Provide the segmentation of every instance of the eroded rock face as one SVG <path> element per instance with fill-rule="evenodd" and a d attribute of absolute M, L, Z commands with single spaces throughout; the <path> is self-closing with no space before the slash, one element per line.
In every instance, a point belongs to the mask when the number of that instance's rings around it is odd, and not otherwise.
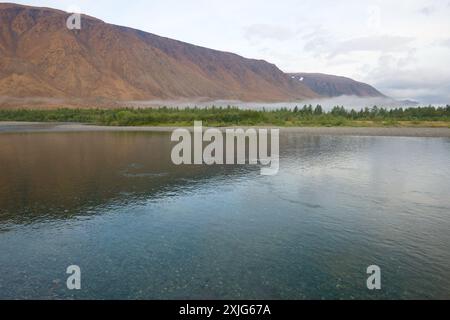
<path fill-rule="evenodd" d="M 33 97 L 87 99 L 136 100 L 193 99 L 197 98 L 252 101 L 287 101 L 320 97 L 303 83 L 296 81 L 273 65 L 264 61 L 247 59 L 231 53 L 222 52 L 196 46 L 129 28 L 112 25 L 97 19 L 82 15 L 82 30 L 70 30 L 65 26 L 69 14 L 58 10 L 0 3 L 0 96 L 11 97 Z"/>

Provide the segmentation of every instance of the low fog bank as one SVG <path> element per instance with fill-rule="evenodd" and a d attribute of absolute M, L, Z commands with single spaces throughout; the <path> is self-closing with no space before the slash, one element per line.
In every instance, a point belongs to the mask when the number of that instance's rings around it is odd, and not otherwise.
<path fill-rule="evenodd" d="M 125 103 L 126 106 L 131 107 L 163 107 L 161 106 L 182 108 L 193 107 L 198 107 L 202 108 L 214 106 L 219 107 L 223 107 L 232 106 L 244 109 L 254 109 L 259 110 L 263 109 L 270 110 L 284 108 L 293 109 L 296 107 L 302 107 L 310 104 L 314 106 L 320 104 L 324 110 L 329 111 L 336 106 L 343 106 L 348 109 L 353 109 L 357 110 L 368 107 L 369 108 L 375 106 L 387 108 L 412 107 L 421 105 L 417 102 L 411 101 L 398 101 L 390 98 L 374 97 L 365 98 L 354 96 L 340 96 L 340 97 L 321 99 L 306 100 L 295 102 L 281 102 L 275 103 L 253 102 L 245 102 L 233 100 L 198 101 L 188 101 L 184 100 L 174 101 L 133 101 Z"/>
<path fill-rule="evenodd" d="M 90 107 L 109 108 L 117 108 L 121 106 L 119 103 L 106 99 L 99 98 L 95 99 L 69 98 L 59 97 L 61 98 L 49 97 L 20 97 L 0 96 L 0 109 L 19 109 L 23 108 L 32 109 L 46 109 L 69 108 L 86 108 Z"/>
<path fill-rule="evenodd" d="M 95 99 L 76 99 L 32 97 L 25 98 L 5 97 L 0 95 L 0 108 L 6 109 L 10 108 L 14 109 L 23 108 L 43 109 L 68 108 L 121 108 L 125 107 L 134 108 L 141 108 L 176 107 L 180 108 L 195 107 L 203 108 L 215 106 L 220 107 L 234 106 L 244 109 L 262 110 L 263 109 L 270 110 L 284 108 L 293 109 L 297 107 L 301 108 L 305 105 L 311 105 L 315 106 L 319 104 L 327 111 L 331 110 L 334 106 L 342 106 L 348 109 L 353 109 L 358 110 L 362 108 L 377 106 L 386 108 L 411 107 L 422 105 L 426 105 L 411 101 L 400 101 L 389 98 L 377 97 L 364 98 L 355 96 L 343 96 L 332 98 L 307 100 L 295 102 L 281 102 L 275 103 L 271 102 L 267 103 L 261 102 L 246 102 L 234 100 L 216 100 L 212 101 L 207 99 L 175 100 L 124 101 L 115 101 L 101 98 Z"/>

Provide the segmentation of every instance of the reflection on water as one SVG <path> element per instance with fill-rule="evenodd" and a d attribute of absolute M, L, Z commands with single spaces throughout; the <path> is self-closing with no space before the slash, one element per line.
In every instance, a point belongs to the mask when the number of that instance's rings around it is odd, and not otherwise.
<path fill-rule="evenodd" d="M 0 298 L 89 298 L 140 299 L 229 298 L 233 299 L 390 298 L 450 298 L 450 179 L 450 139 L 308 136 L 291 133 L 282 134 L 280 173 L 275 177 L 259 176 L 259 168 L 244 166 L 173 166 L 170 160 L 171 145 L 169 133 L 2 133 L 0 137 Z M 366 268 L 372 264 L 380 265 L 383 273 L 383 290 L 374 293 L 366 289 Z M 73 263 L 82 267 L 82 291 L 72 293 L 65 288 L 66 268 Z"/>

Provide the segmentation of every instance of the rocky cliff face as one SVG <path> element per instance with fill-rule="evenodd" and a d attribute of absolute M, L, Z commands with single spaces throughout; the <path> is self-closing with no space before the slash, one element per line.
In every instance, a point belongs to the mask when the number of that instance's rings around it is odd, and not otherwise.
<path fill-rule="evenodd" d="M 275 66 L 264 61 L 247 59 L 231 53 L 217 51 L 192 45 L 136 30 L 109 24 L 97 19 L 82 15 L 82 30 L 70 30 L 65 26 L 69 14 L 58 10 L 9 4 L 0 4 L 0 97 L 40 97 L 51 98 L 127 100 L 202 99 L 218 99 L 252 101 L 286 101 L 320 97 L 305 84 L 284 73 Z"/>

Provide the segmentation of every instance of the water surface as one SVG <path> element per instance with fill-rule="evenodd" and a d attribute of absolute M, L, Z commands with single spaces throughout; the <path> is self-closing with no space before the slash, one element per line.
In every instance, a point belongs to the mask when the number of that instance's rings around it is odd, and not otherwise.
<path fill-rule="evenodd" d="M 281 135 L 281 156 L 280 173 L 273 177 L 260 176 L 258 166 L 173 166 L 170 160 L 171 145 L 169 133 L 140 132 L 28 133 L 0 133 L 0 298 L 77 299 L 435 299 L 450 299 L 450 138 L 354 137 L 313 136 L 286 132 Z M 66 268 L 74 263 L 82 268 L 82 290 L 75 292 L 66 289 Z M 382 268 L 382 291 L 373 292 L 366 289 L 366 268 L 375 264 Z"/>

